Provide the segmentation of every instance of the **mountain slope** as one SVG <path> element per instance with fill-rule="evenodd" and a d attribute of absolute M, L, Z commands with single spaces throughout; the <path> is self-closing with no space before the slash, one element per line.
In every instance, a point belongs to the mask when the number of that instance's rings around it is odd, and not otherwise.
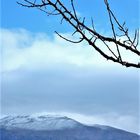
<path fill-rule="evenodd" d="M 67 117 L 57 116 L 39 116 L 35 117 L 29 116 L 16 116 L 12 117 L 11 115 L 0 120 L 0 124 L 1 140 L 140 140 L 140 136 L 136 134 L 117 129 L 111 127 L 98 125 L 94 126 L 87 126 Z"/>

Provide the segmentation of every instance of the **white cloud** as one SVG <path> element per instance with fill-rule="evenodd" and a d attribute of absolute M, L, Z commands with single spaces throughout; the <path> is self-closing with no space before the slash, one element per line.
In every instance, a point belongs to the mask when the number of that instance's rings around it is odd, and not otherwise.
<path fill-rule="evenodd" d="M 43 70 L 49 67 L 53 69 L 58 65 L 65 67 L 68 65 L 81 68 L 88 67 L 92 68 L 91 73 L 93 69 L 96 75 L 95 69 L 97 71 L 97 67 L 100 67 L 103 74 L 105 70 L 109 67 L 113 68 L 115 65 L 115 68 L 119 65 L 114 64 L 107 61 L 94 51 L 93 47 L 90 47 L 84 42 L 80 44 L 72 44 L 65 41 L 59 37 L 54 35 L 52 40 L 50 37 L 43 33 L 38 33 L 34 34 L 22 29 L 17 30 L 13 30 L 1 29 L 0 40 L 1 38 L 1 44 L 0 46 L 2 50 L 2 72 L 8 71 L 9 72 L 20 69 L 27 69 L 32 71 L 35 70 Z M 133 116 L 121 116 L 117 114 L 112 114 L 98 115 L 90 116 L 78 114 L 76 113 L 58 112 L 58 114 L 62 114 L 77 120 L 78 121 L 88 124 L 99 124 L 108 125 L 136 132 L 138 129 L 138 121 L 137 117 Z M 129 71 L 129 76 L 134 73 Z M 126 73 L 127 70 L 125 69 L 122 74 Z M 69 34 L 65 34 L 65 36 L 69 36 Z M 117 70 L 115 69 L 115 76 Z M 98 77 L 102 79 L 102 76 Z M 19 81 L 17 85 L 18 88 Z M 21 99 L 23 97 L 20 95 Z M 109 73 L 110 76 L 110 70 Z M 33 88 L 34 90 L 34 85 Z M 16 106 L 17 108 L 17 103 Z"/>
<path fill-rule="evenodd" d="M 34 35 L 24 30 L 10 31 L 11 30 L 2 29 L 1 32 L 1 42 L 3 63 L 3 71 L 6 71 L 15 70 L 19 68 L 45 68 L 51 65 L 52 66 L 58 64 L 70 64 L 74 65 L 79 66 L 89 65 L 95 63 L 94 56 L 93 54 L 92 56 L 92 49 L 88 47 L 83 44 L 75 45 L 69 43 L 61 39 L 57 36 L 55 35 L 53 39 L 48 39 L 50 38 L 43 34 L 34 34 Z"/>
<path fill-rule="evenodd" d="M 95 51 L 94 50 L 91 46 L 89 46 L 84 42 L 80 44 L 74 44 L 67 42 L 56 35 L 53 36 L 53 39 L 50 39 L 50 37 L 43 33 L 38 33 L 34 34 L 22 29 L 15 30 L 1 29 L 1 35 L 0 35 L 2 51 L 2 71 L 7 71 L 16 70 L 20 68 L 31 69 L 44 69 L 51 66 L 68 64 L 83 67 L 92 67 L 96 66 L 100 67 L 109 66 L 114 66 L 112 63 L 108 62 Z M 69 36 L 69 34 L 65 34 L 65 36 Z"/>

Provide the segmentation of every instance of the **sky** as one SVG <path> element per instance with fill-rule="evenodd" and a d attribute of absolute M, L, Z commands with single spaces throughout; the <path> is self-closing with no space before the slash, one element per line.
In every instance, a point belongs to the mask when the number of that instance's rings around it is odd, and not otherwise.
<path fill-rule="evenodd" d="M 41 113 L 58 114 L 62 114 L 87 124 L 101 124 L 108 125 L 134 132 L 139 133 L 139 101 L 140 87 L 139 79 L 140 77 L 138 69 L 130 68 L 126 68 L 108 61 L 103 58 L 92 48 L 84 42 L 80 44 L 72 44 L 58 37 L 54 32 L 56 30 L 66 36 L 70 37 L 72 29 L 69 25 L 65 24 L 60 25 L 60 17 L 49 17 L 40 11 L 35 9 L 24 8 L 18 5 L 15 0 L 11 1 L 7 0 L 1 0 L 1 26 L 0 30 L 1 50 L 1 115 L 26 114 L 36 114 Z M 108 23 L 108 18 L 103 0 L 91 0 L 85 1 L 75 0 L 75 6 L 79 17 L 86 17 L 86 24 L 90 26 L 90 19 L 93 17 L 96 29 L 103 34 L 110 34 L 110 26 Z M 122 23 L 125 21 L 131 31 L 139 27 L 138 15 L 139 11 L 139 0 L 114 0 L 110 1 L 110 5 L 115 12 L 117 17 Z M 69 7 L 69 1 L 63 2 Z"/>

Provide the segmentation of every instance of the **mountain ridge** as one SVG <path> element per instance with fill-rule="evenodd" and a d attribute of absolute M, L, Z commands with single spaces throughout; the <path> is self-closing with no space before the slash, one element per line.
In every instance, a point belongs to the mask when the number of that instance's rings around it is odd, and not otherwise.
<path fill-rule="evenodd" d="M 39 116 L 8 116 L 1 119 L 0 120 L 0 129 L 2 137 L 1 136 L 2 140 L 139 140 L 140 136 L 137 134 L 129 132 L 119 129 L 107 126 L 101 125 L 97 125 L 89 126 L 81 123 L 65 116 L 42 115 Z"/>

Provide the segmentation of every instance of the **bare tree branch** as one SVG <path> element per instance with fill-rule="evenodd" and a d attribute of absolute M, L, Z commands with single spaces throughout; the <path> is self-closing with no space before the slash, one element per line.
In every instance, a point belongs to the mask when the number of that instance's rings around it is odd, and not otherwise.
<path fill-rule="evenodd" d="M 56 0 L 55 2 L 51 0 L 20 0 L 23 2 L 17 2 L 19 5 L 30 8 L 36 8 L 44 12 L 48 15 L 60 15 L 62 16 L 61 23 L 62 24 L 64 20 L 70 25 L 74 28 L 72 35 L 73 36 L 78 33 L 81 37 L 76 41 L 66 38 L 57 32 L 55 32 L 58 36 L 67 41 L 73 43 L 79 43 L 83 41 L 85 41 L 91 46 L 102 56 L 107 59 L 120 64 L 127 67 L 131 67 L 140 68 L 140 63 L 138 62 L 126 62 L 123 57 L 122 53 L 119 51 L 125 48 L 126 54 L 128 52 L 138 57 L 140 56 L 140 51 L 138 50 L 139 36 L 139 30 L 136 30 L 133 39 L 130 37 L 128 29 L 125 24 L 125 21 L 122 25 L 120 23 L 110 8 L 110 6 L 108 2 L 108 0 L 104 0 L 105 5 L 109 16 L 109 21 L 111 26 L 111 30 L 113 34 L 113 36 L 109 37 L 104 36 L 95 30 L 94 25 L 93 19 L 91 19 L 91 25 L 92 29 L 88 26 L 86 25 L 85 21 L 85 17 L 83 18 L 78 18 L 76 10 L 74 4 L 74 0 L 70 0 L 71 4 L 72 11 L 65 6 L 61 1 L 62 0 Z M 102 49 L 100 45 L 96 43 L 98 41 L 97 40 L 103 43 L 104 45 L 108 50 L 108 52 Z M 114 46 L 116 46 L 116 51 L 114 51 Z M 119 29 L 119 35 L 117 29 L 115 28 Z M 111 54 L 107 53 L 110 52 Z M 51 11 L 49 10 L 52 9 Z"/>
<path fill-rule="evenodd" d="M 57 32 L 55 31 L 56 34 L 63 39 L 69 42 L 74 43 L 79 43 L 83 41 L 83 38 L 81 38 L 77 41 L 75 41 L 68 39 L 61 35 Z"/>

